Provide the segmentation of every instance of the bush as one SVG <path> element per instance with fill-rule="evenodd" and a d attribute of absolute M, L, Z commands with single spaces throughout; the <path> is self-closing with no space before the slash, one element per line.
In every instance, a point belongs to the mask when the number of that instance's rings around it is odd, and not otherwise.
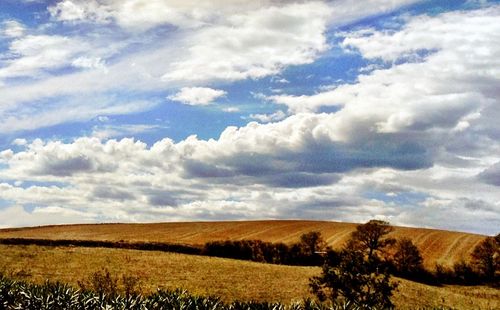
<path fill-rule="evenodd" d="M 98 292 L 110 298 L 114 298 L 118 293 L 118 278 L 113 277 L 110 272 L 106 269 L 101 269 L 103 270 L 95 272 L 87 279 L 82 281 L 78 281 L 78 284 L 82 291 L 91 291 Z"/>

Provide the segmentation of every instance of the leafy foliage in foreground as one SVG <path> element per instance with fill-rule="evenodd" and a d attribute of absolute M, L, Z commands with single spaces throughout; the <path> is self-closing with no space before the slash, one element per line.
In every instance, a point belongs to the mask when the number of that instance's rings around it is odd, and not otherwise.
<path fill-rule="evenodd" d="M 160 290 L 153 294 L 145 296 L 135 294 L 126 296 L 116 294 L 108 296 L 105 292 L 84 291 L 78 290 L 66 284 L 46 282 L 42 285 L 32 284 L 27 282 L 12 280 L 0 274 L 0 309 L 21 309 L 34 310 L 49 309 L 60 310 L 64 309 L 73 310 L 98 309 L 143 309 L 210 310 L 302 310 L 359 309 L 347 303 L 327 306 L 312 300 L 304 300 L 303 302 L 286 305 L 280 303 L 258 302 L 244 302 L 236 301 L 228 304 L 223 302 L 218 297 L 207 297 L 192 295 L 183 290 L 172 290 L 164 291 Z"/>

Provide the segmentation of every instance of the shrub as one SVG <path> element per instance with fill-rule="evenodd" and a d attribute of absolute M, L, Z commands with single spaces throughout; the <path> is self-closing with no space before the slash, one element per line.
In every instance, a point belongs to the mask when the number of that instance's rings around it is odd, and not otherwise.
<path fill-rule="evenodd" d="M 108 298 L 114 298 L 118 293 L 118 278 L 112 276 L 108 269 L 103 268 L 102 270 L 94 272 L 88 279 L 82 281 L 78 281 L 78 285 L 82 291 L 91 291 L 98 292 L 104 296 Z"/>

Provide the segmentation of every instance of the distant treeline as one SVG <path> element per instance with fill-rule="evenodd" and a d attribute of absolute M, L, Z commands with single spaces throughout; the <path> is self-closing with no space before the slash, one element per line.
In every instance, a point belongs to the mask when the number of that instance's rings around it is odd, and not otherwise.
<path fill-rule="evenodd" d="M 135 242 L 113 241 L 58 239 L 16 238 L 0 238 L 0 244 L 13 245 L 65 246 L 88 247 L 116 248 L 140 250 L 172 252 L 185 254 L 211 256 L 244 260 L 276 264 L 297 265 L 318 266 L 323 263 L 323 258 L 321 254 L 316 251 L 317 249 L 308 245 L 306 239 L 314 237 L 316 233 L 304 234 L 300 243 L 289 245 L 282 243 L 274 243 L 257 240 L 221 241 L 208 242 L 202 246 L 187 245 L 171 243 L 149 242 Z"/>
<path fill-rule="evenodd" d="M 85 240 L 61 239 L 47 239 L 25 238 L 0 238 L 0 244 L 13 245 L 28 245 L 51 246 L 66 246 L 89 247 L 117 248 L 152 251 L 158 251 L 173 252 L 187 254 L 201 255 L 202 251 L 202 247 L 187 245 L 170 243 L 150 242 L 135 242 L 113 241 Z"/>
<path fill-rule="evenodd" d="M 279 243 L 264 242 L 260 240 L 241 240 L 239 241 L 216 241 L 206 243 L 202 251 L 202 255 L 230 258 L 276 264 L 292 265 L 315 266 L 320 266 L 323 262 L 322 252 L 313 251 L 308 247 L 301 243 L 297 243 L 290 245 Z"/>

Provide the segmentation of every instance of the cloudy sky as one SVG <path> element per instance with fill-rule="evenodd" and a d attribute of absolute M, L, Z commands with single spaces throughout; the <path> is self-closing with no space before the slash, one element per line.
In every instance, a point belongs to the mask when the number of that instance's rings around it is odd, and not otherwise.
<path fill-rule="evenodd" d="M 338 0 L 334 1 L 226 0 L 0 0 L 0 227 L 85 222 L 131 222 L 250 219 L 313 219 L 362 222 L 375 217 L 399 225 L 439 228 L 489 234 L 499 233 L 500 220 L 500 1 Z"/>

